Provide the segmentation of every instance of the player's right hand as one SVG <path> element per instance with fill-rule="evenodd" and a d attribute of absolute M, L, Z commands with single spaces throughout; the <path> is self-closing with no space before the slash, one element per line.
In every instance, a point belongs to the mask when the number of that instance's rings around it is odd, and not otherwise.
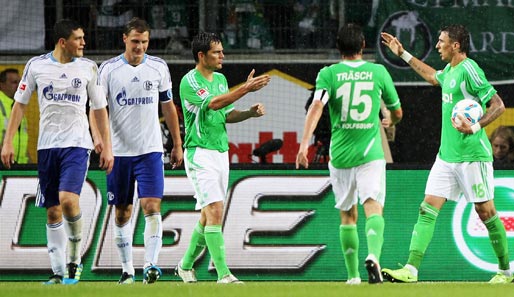
<path fill-rule="evenodd" d="M 1 156 L 2 162 L 4 166 L 8 169 L 10 169 L 12 164 L 14 163 L 14 148 L 12 144 L 4 143 L 3 147 L 2 145 Z"/>
<path fill-rule="evenodd" d="M 296 160 L 296 169 L 299 169 L 300 167 L 301 166 L 308 169 L 309 163 L 307 156 L 307 152 L 301 150 L 301 151 L 298 152 Z"/>
<path fill-rule="evenodd" d="M 103 144 L 103 139 L 102 141 L 101 137 L 97 137 L 99 138 L 93 138 L 94 142 L 94 149 L 96 154 L 101 154 L 101 153 L 103 150 L 104 145 Z"/>
<path fill-rule="evenodd" d="M 404 51 L 404 49 L 402 45 L 398 39 L 394 36 L 390 34 L 385 32 L 381 32 L 382 41 L 382 45 L 383 44 L 390 48 L 390 49 L 395 55 L 400 56 Z"/>

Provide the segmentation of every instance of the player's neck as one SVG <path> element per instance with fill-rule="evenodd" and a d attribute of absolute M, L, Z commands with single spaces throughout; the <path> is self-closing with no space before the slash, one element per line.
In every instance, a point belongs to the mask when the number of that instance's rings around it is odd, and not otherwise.
<path fill-rule="evenodd" d="M 129 64 L 129 65 L 133 66 L 137 66 L 141 64 L 143 62 L 144 58 L 145 57 L 138 57 L 132 56 L 128 54 L 126 52 L 123 54 L 125 59 Z"/>
<path fill-rule="evenodd" d="M 450 66 L 454 67 L 455 66 L 459 64 L 468 57 L 467 56 L 465 53 L 456 53 L 452 58 L 450 62 Z"/>
<path fill-rule="evenodd" d="M 65 64 L 71 62 L 74 58 L 74 57 L 70 55 L 66 55 L 64 51 L 60 50 L 62 49 L 58 47 L 56 47 L 52 53 L 53 58 L 60 63 Z"/>
<path fill-rule="evenodd" d="M 354 54 L 356 55 L 351 55 L 347 56 L 343 55 L 342 58 L 342 60 L 362 60 L 362 54 Z"/>
<path fill-rule="evenodd" d="M 213 79 L 213 75 L 214 71 L 206 68 L 205 67 L 201 67 L 201 65 L 197 65 L 196 68 L 196 70 L 200 72 L 203 77 L 209 81 L 212 81 Z"/>

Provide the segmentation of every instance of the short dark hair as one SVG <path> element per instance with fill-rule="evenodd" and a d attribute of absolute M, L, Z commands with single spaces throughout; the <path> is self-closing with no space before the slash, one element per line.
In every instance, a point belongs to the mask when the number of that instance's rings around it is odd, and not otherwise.
<path fill-rule="evenodd" d="M 341 54 L 345 56 L 349 56 L 357 54 L 363 49 L 364 41 L 364 36 L 362 28 L 358 25 L 353 23 L 348 23 L 341 27 L 338 33 L 336 45 Z"/>
<path fill-rule="evenodd" d="M 10 72 L 11 73 L 19 74 L 19 71 L 17 69 L 13 68 L 6 68 L 6 69 L 0 72 L 0 83 L 5 83 L 7 80 L 7 76 Z"/>
<path fill-rule="evenodd" d="M 198 53 L 200 52 L 207 53 L 211 48 L 211 43 L 221 43 L 221 39 L 220 38 L 216 33 L 206 32 L 199 32 L 193 39 L 191 46 L 192 52 L 195 62 L 199 62 L 198 57 Z"/>
<path fill-rule="evenodd" d="M 469 31 L 467 30 L 465 26 L 458 24 L 454 24 L 446 26 L 445 26 L 441 28 L 440 32 L 447 32 L 448 35 L 450 40 L 455 42 L 459 42 L 460 46 L 460 52 L 467 54 L 469 53 L 470 43 Z"/>
<path fill-rule="evenodd" d="M 144 20 L 140 18 L 136 17 L 133 17 L 124 27 L 123 35 L 124 34 L 128 36 L 132 30 L 134 30 L 139 33 L 141 33 L 148 32 L 150 36 L 150 33 L 151 29 L 148 23 Z"/>
<path fill-rule="evenodd" d="M 54 42 L 56 43 L 62 38 L 67 39 L 72 35 L 73 31 L 77 30 L 78 29 L 83 29 L 83 27 L 77 22 L 73 20 L 69 19 L 64 19 L 60 20 L 55 23 L 53 32 L 54 36 Z"/>

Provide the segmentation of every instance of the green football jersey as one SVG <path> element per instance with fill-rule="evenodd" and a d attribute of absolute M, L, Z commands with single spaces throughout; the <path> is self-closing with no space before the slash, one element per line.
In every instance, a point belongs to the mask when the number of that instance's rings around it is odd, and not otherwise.
<path fill-rule="evenodd" d="M 328 101 L 323 103 L 328 104 L 331 124 L 330 163 L 337 168 L 348 168 L 357 166 L 374 160 L 385 159 L 382 144 L 380 131 L 381 127 L 379 112 L 382 98 L 389 110 L 397 110 L 402 106 L 390 75 L 383 65 L 358 60 L 356 61 L 345 61 L 325 67 L 320 71 L 316 80 L 316 91 L 325 90 L 328 94 Z"/>
<path fill-rule="evenodd" d="M 219 110 L 213 110 L 208 108 L 209 103 L 213 97 L 227 93 L 229 91 L 226 79 L 223 74 L 214 72 L 213 81 L 209 81 L 204 77 L 195 68 L 186 74 L 182 79 L 180 85 L 180 95 L 184 117 L 185 132 L 184 147 L 187 148 L 199 147 L 222 152 L 228 151 L 229 147 L 226 126 L 226 117 L 234 108 L 233 103 Z"/>
<path fill-rule="evenodd" d="M 449 64 L 441 71 L 437 71 L 435 76 L 442 89 L 442 117 L 441 140 L 439 151 L 439 156 L 443 161 L 450 162 L 493 161 L 492 148 L 484 129 L 482 129 L 475 134 L 463 134 L 453 127 L 451 119 L 453 108 L 457 102 L 466 98 L 477 101 L 482 107 L 485 112 L 486 104 L 496 92 L 492 85 L 488 82 L 482 69 L 478 66 L 474 60 L 468 58 L 463 61 L 454 67 Z"/>

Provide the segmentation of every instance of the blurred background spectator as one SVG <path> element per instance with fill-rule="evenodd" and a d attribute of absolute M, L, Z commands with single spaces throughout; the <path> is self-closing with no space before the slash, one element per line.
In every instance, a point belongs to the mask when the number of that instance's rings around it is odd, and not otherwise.
<path fill-rule="evenodd" d="M 94 47 L 96 49 L 109 50 L 114 49 L 118 50 L 124 48 L 123 42 L 121 37 L 123 33 L 123 26 L 134 16 L 143 17 L 142 13 L 143 7 L 141 1 L 133 0 L 98 0 L 97 2 L 91 4 L 91 15 L 94 21 L 92 25 L 93 34 L 96 33 L 94 38 L 95 42 Z"/>
<path fill-rule="evenodd" d="M 500 126 L 492 132 L 490 137 L 491 145 L 492 143 L 494 161 L 494 165 L 507 164 L 514 164 L 514 130 L 510 127 L 504 126 Z"/>
<path fill-rule="evenodd" d="M 189 48 L 188 18 L 189 18 L 188 4 L 188 0 L 151 0 L 145 3 L 147 18 L 151 28 L 152 47 L 158 49 L 163 49 L 167 52 L 174 53 L 179 53 L 186 48 Z"/>
<path fill-rule="evenodd" d="M 12 107 L 14 103 L 14 96 L 21 78 L 18 70 L 13 68 L 8 68 L 0 72 L 0 147 L 3 142 L 4 137 L 10 115 L 11 115 Z M 26 116 L 23 116 L 20 126 L 13 139 L 13 143 L 15 154 L 14 159 L 17 164 L 25 164 L 29 162 L 28 147 L 28 124 Z"/>
<path fill-rule="evenodd" d="M 266 50 L 270 50 L 274 49 L 274 40 L 271 34 L 269 24 L 265 19 L 263 13 L 263 8 L 259 1 L 249 0 L 233 0 L 227 2 L 227 10 L 226 23 L 223 32 L 224 45 L 229 49 L 245 49 Z"/>

